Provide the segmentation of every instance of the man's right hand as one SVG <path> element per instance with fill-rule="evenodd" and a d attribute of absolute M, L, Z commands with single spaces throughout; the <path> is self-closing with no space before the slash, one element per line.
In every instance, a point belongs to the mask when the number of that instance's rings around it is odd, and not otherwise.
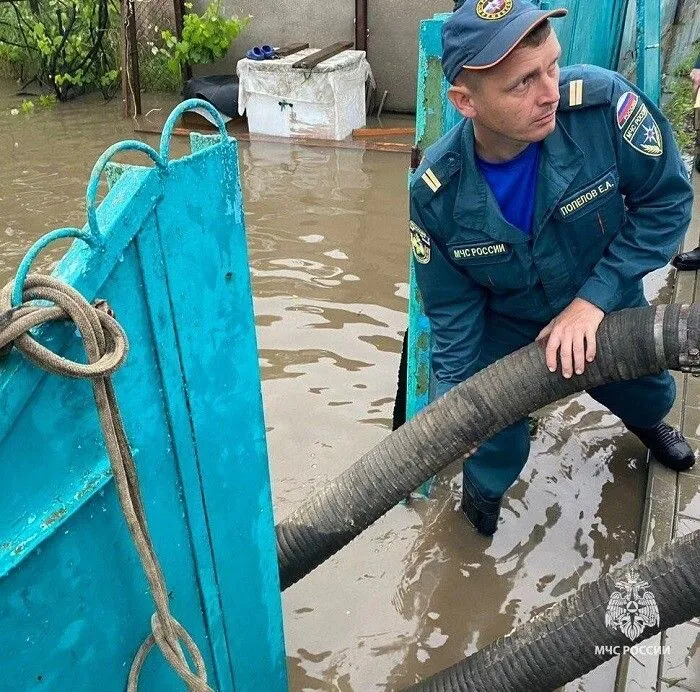
<path fill-rule="evenodd" d="M 700 88 L 700 69 L 695 67 L 690 73 L 690 77 L 693 83 L 694 89 L 696 93 Z"/>

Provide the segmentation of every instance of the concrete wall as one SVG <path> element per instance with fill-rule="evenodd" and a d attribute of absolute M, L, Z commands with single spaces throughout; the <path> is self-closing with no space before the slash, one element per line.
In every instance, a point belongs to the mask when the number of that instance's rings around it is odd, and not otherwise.
<path fill-rule="evenodd" d="M 308 41 L 312 47 L 322 47 L 341 40 L 354 41 L 354 0 L 320 3 L 314 0 L 221 0 L 225 13 L 239 16 L 252 15 L 253 19 L 247 31 L 236 40 L 225 61 L 196 69 L 196 74 L 235 73 L 235 65 L 249 47 L 265 43 L 276 45 Z M 437 12 L 450 11 L 453 5 L 452 0 L 369 0 L 368 21 L 369 29 L 368 58 L 377 82 L 378 97 L 387 89 L 388 93 L 384 111 L 415 112 L 417 59 L 417 33 L 420 20 L 431 16 Z M 196 5 L 199 10 L 206 5 L 206 0 L 200 0 Z"/>
<path fill-rule="evenodd" d="M 700 7 L 697 0 L 678 0 L 675 9 L 674 23 L 669 42 L 668 48 L 664 53 L 664 73 L 671 74 L 682 61 L 692 52 L 693 44 L 700 40 Z"/>
<path fill-rule="evenodd" d="M 696 0 L 663 0 L 662 9 L 662 72 L 666 78 L 671 75 L 680 62 L 684 60 L 692 50 L 693 43 L 700 40 L 700 3 Z M 630 0 L 625 23 L 620 60 L 618 71 L 634 80 L 636 71 L 637 50 L 636 43 L 636 2 Z"/>

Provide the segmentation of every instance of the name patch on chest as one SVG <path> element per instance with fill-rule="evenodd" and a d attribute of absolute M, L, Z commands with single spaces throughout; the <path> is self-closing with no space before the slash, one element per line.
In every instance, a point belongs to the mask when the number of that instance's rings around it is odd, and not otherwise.
<path fill-rule="evenodd" d="M 510 246 L 504 243 L 494 242 L 494 243 L 471 245 L 456 246 L 450 248 L 452 259 L 458 262 L 466 261 L 476 259 L 484 259 L 501 257 L 510 254 Z"/>
<path fill-rule="evenodd" d="M 608 173 L 603 179 L 591 184 L 579 191 L 572 197 L 562 203 L 559 207 L 559 212 L 564 219 L 607 195 L 616 189 L 615 178 L 613 173 Z"/>

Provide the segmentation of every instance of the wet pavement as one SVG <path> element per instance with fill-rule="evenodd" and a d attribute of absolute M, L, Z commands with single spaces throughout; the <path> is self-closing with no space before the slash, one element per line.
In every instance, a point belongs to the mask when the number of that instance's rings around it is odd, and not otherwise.
<path fill-rule="evenodd" d="M 700 617 L 658 634 L 646 642 L 647 646 L 658 647 L 654 656 L 622 656 L 617 692 L 666 692 L 673 689 L 682 692 L 700 692 Z M 654 462 L 649 469 L 646 506 L 640 541 L 640 554 L 646 553 L 675 538 L 700 530 L 700 463 L 686 472 L 676 473 Z M 684 373 L 673 373 L 677 384 L 677 399 L 667 419 L 682 431 L 696 452 L 700 447 L 700 379 Z M 675 274 L 673 303 L 687 304 L 700 301 L 700 272 L 686 271 Z M 700 239 L 700 178 L 695 174 L 695 197 L 693 220 L 685 239 L 683 251 L 688 251 L 698 246 Z"/>
<path fill-rule="evenodd" d="M 647 477 L 644 448 L 615 418 L 584 394 L 559 403 L 543 412 L 528 464 L 504 503 L 503 522 L 492 540 L 478 536 L 458 511 L 461 472 L 457 464 L 439 477 L 431 498 L 396 507 L 348 547 L 282 595 L 291 690 L 350 690 L 399 689 L 451 664 L 502 635 L 584 583 L 635 557 Z M 275 512 L 278 519 L 288 514 L 304 497 L 343 470 L 389 432 L 407 302 L 406 154 L 251 142 L 240 147 Z M 94 161 L 113 141 L 134 137 L 130 122 L 120 118 L 120 104 L 95 97 L 27 115 L 9 116 L 9 109 L 18 103 L 0 85 L 0 145 L 4 183 L 0 191 L 0 281 L 7 282 L 29 244 L 40 235 L 59 226 L 82 225 L 85 187 Z M 593 691 L 612 689 L 617 665 L 613 660 L 565 689 Z M 669 271 L 660 270 L 648 282 L 649 298 L 670 301 Z M 59 254 L 54 248 L 41 259 L 47 269 Z M 186 140 L 176 140 L 173 155 L 185 153 Z M 155 146 L 156 137 L 137 135 Z"/>

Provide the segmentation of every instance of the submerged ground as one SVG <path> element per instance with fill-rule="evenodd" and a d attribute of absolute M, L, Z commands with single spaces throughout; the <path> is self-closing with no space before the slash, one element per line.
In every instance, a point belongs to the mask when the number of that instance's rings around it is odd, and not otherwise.
<path fill-rule="evenodd" d="M 292 690 L 352 690 L 397 689 L 452 664 L 609 569 L 632 559 L 636 548 L 646 480 L 644 448 L 616 419 L 584 394 L 553 406 L 543 414 L 528 464 L 504 505 L 504 522 L 492 540 L 478 536 L 458 511 L 460 480 L 458 465 L 439 477 L 432 498 L 397 507 L 349 547 L 283 595 L 289 675 Z M 280 519 L 315 488 L 340 472 L 388 433 L 407 306 L 408 233 L 406 215 L 407 155 L 372 151 L 328 149 L 253 142 L 240 147 L 275 512 Z M 130 122 L 120 118 L 120 103 L 91 98 L 26 115 L 9 115 L 18 101 L 8 83 L 0 86 L 0 149 L 4 175 L 0 195 L 0 282 L 8 281 L 30 242 L 55 227 L 82 225 L 85 187 L 95 158 L 114 141 L 134 137 Z M 615 675 L 615 659 L 566 690 L 610 690 Z M 648 297 L 669 300 L 668 271 L 660 270 L 648 282 Z M 174 155 L 185 153 L 185 139 L 174 145 Z M 45 269 L 57 258 L 55 252 L 43 259 Z M 154 137 L 135 135 L 155 144 Z"/>

